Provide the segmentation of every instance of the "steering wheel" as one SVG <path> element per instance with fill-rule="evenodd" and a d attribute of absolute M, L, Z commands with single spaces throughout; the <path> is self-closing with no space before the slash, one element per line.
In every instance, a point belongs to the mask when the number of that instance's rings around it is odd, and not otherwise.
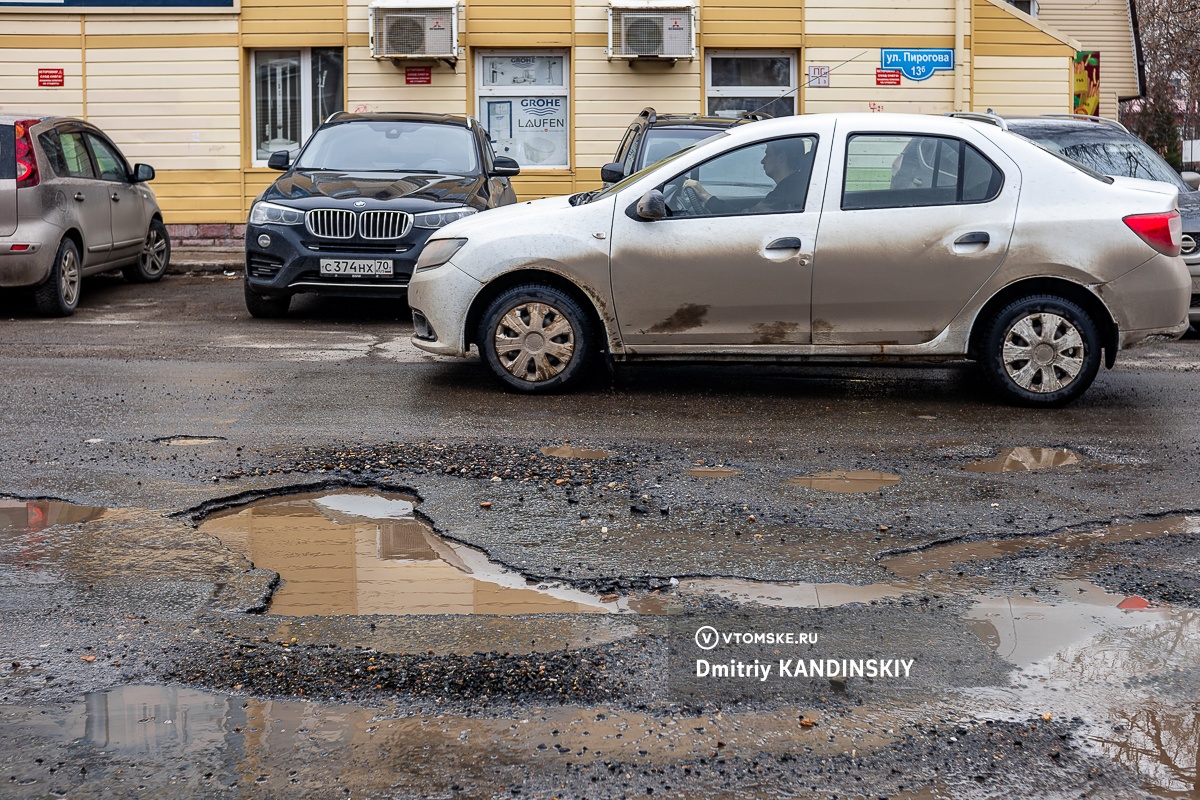
<path fill-rule="evenodd" d="M 707 210 L 704 202 L 693 188 L 680 184 L 671 190 L 670 194 L 664 199 L 669 209 L 673 208 L 687 216 L 700 216 L 706 214 Z"/>

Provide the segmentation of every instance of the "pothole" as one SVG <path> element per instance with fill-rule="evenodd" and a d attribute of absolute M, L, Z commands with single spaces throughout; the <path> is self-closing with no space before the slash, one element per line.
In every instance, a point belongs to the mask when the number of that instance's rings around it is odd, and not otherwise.
<path fill-rule="evenodd" d="M 196 446 L 212 444 L 222 441 L 225 441 L 225 437 L 211 436 L 175 435 L 173 436 L 155 438 L 152 441 L 156 443 L 178 446 Z"/>
<path fill-rule="evenodd" d="M 973 462 L 964 466 L 965 471 L 985 473 L 993 473 L 1034 470 L 1055 468 L 1080 464 L 1083 460 L 1079 454 L 1068 449 L 1057 449 L 1037 447 L 1013 447 L 1002 450 L 993 460 Z"/>
<path fill-rule="evenodd" d="M 479 550 L 438 537 L 427 523 L 414 516 L 414 498 L 350 490 L 274 498 L 213 515 L 200 525 L 200 531 L 219 538 L 227 547 L 246 556 L 255 566 L 278 572 L 282 581 L 269 606 L 272 613 L 294 616 L 325 615 L 358 615 L 602 613 L 627 609 L 627 600 L 612 597 L 600 598 L 568 586 L 545 583 L 530 585 L 523 576 L 491 561 Z"/>
<path fill-rule="evenodd" d="M 550 446 L 541 448 L 540 452 L 546 456 L 567 459 L 596 460 L 612 457 L 612 453 L 603 450 L 589 449 L 572 446 L 564 445 L 560 446 Z"/>
<path fill-rule="evenodd" d="M 723 479 L 732 477 L 743 474 L 740 470 L 722 467 L 697 467 L 686 470 L 687 474 L 694 477 L 714 479 Z"/>
<path fill-rule="evenodd" d="M 0 498 L 0 531 L 10 534 L 21 534 L 36 533 L 53 526 L 85 522 L 98 519 L 111 510 L 106 508 L 76 505 L 56 500 L 27 500 L 12 498 Z M 13 546 L 21 547 L 14 541 Z"/>
<path fill-rule="evenodd" d="M 808 476 L 799 476 L 786 480 L 787 484 L 818 490 L 845 493 L 855 493 L 876 491 L 880 489 L 898 484 L 901 479 L 898 475 L 879 471 L 863 470 L 851 470 L 849 471 L 833 471 L 818 473 Z"/>

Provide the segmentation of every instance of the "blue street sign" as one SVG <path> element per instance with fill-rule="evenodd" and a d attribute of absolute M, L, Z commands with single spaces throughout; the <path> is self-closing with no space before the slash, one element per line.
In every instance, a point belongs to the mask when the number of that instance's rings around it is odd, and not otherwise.
<path fill-rule="evenodd" d="M 897 70 L 910 80 L 921 81 L 928 79 L 937 70 L 954 70 L 954 50 L 950 48 L 919 48 L 913 49 L 890 48 L 881 50 L 881 68 L 889 70 Z"/>

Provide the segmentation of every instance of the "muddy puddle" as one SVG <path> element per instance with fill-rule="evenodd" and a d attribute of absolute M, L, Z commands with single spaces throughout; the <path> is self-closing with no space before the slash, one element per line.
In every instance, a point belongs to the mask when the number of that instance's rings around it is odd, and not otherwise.
<path fill-rule="evenodd" d="M 612 453 L 602 450 L 582 448 L 567 445 L 549 446 L 541 448 L 540 452 L 546 456 L 567 459 L 594 460 L 605 459 L 611 457 Z"/>
<path fill-rule="evenodd" d="M 878 491 L 883 488 L 896 485 L 901 481 L 900 476 L 885 472 L 866 470 L 851 470 L 849 471 L 834 471 L 818 473 L 812 475 L 795 477 L 787 480 L 786 484 L 818 490 L 843 493 L 854 493 Z"/>
<path fill-rule="evenodd" d="M 40 532 L 52 526 L 80 523 L 98 519 L 109 513 L 109 509 L 99 507 L 81 506 L 55 500 L 28 500 L 13 498 L 0 498 L 0 535 L 20 535 Z"/>
<path fill-rule="evenodd" d="M 696 477 L 710 479 L 722 479 L 734 477 L 742 474 L 742 471 L 735 469 L 717 466 L 715 467 L 697 467 L 686 470 L 686 474 Z"/>
<path fill-rule="evenodd" d="M 175 435 L 175 436 L 164 437 L 152 440 L 157 443 L 175 446 L 196 446 L 212 444 L 226 440 L 224 437 L 214 436 Z"/>
<path fill-rule="evenodd" d="M 1037 447 L 1013 447 L 1002 450 L 994 459 L 974 462 L 964 466 L 965 470 L 970 472 L 995 473 L 1049 469 L 1077 465 L 1083 463 L 1083 457 L 1077 453 L 1068 449 L 1057 449 Z"/>
<path fill-rule="evenodd" d="M 439 537 L 426 522 L 416 517 L 412 498 L 387 497 L 370 491 L 341 491 L 333 493 L 297 495 L 275 498 L 209 517 L 199 528 L 260 567 L 280 573 L 281 583 L 269 606 L 272 613 L 294 616 L 323 615 L 355 615 L 604 613 L 627 608 L 625 599 L 604 600 L 566 586 L 547 584 L 529 585 L 524 577 L 491 561 L 480 551 Z"/>

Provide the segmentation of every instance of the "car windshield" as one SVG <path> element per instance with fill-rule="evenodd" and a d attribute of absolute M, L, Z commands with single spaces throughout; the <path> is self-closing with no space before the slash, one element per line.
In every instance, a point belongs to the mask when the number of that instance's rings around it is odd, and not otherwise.
<path fill-rule="evenodd" d="M 660 161 L 647 166 L 618 182 L 597 191 L 585 194 L 585 202 L 590 202 L 620 191 L 643 177 L 650 172 L 680 157 L 693 148 L 687 147 L 668 156 Z"/>
<path fill-rule="evenodd" d="M 1141 140 L 1130 134 L 1123 134 L 1116 130 L 1089 125 L 1087 130 L 1064 130 L 1060 128 L 1037 126 L 1024 126 L 1010 123 L 1010 129 L 1034 141 L 1048 150 L 1055 152 L 1105 175 L 1138 178 L 1170 183 L 1183 191 L 1191 191 L 1178 174 L 1151 148 Z"/>
<path fill-rule="evenodd" d="M 714 136 L 720 135 L 721 131 L 712 129 L 680 128 L 671 128 L 655 129 L 651 128 L 646 134 L 646 144 L 643 154 L 643 166 L 651 165 L 679 151 L 690 147 Z"/>
<path fill-rule="evenodd" d="M 350 172 L 393 172 L 466 175 L 479 173 L 479 166 L 473 133 L 466 128 L 450 125 L 412 121 L 357 121 L 328 125 L 317 130 L 296 161 L 296 169 L 331 170 Z"/>

